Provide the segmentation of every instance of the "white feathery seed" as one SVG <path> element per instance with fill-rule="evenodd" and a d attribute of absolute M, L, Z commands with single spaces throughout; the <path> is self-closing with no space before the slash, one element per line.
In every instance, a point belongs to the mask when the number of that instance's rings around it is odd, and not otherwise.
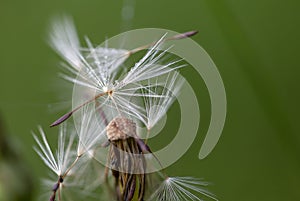
<path fill-rule="evenodd" d="M 78 124 L 79 126 L 77 134 L 78 134 L 77 156 L 81 156 L 87 152 L 92 151 L 93 148 L 97 145 L 101 145 L 101 143 L 103 143 L 105 136 L 106 138 L 105 132 L 105 128 L 106 126 L 103 119 L 96 116 L 93 105 L 88 105 L 83 108 L 81 112 L 79 121 L 80 121 Z"/>
<path fill-rule="evenodd" d="M 145 90 L 144 95 L 144 101 L 146 114 L 145 115 L 145 119 L 142 120 L 146 126 L 148 130 L 152 130 L 151 129 L 167 112 L 167 111 L 179 94 L 179 92 L 184 80 L 183 79 L 179 77 L 179 73 L 177 72 L 173 72 L 175 73 L 169 73 L 165 79 L 165 83 L 160 84 L 157 80 L 153 90 Z M 160 94 L 160 96 L 152 96 L 150 95 L 154 93 L 155 94 Z M 162 86 L 162 92 L 158 92 L 160 86 L 161 88 Z"/>
<path fill-rule="evenodd" d="M 48 142 L 44 132 L 42 128 L 40 127 L 39 126 L 39 130 L 41 137 L 41 141 L 33 132 L 33 136 L 35 140 L 38 145 L 38 147 L 34 147 L 34 149 L 41 158 L 48 168 L 50 168 L 55 174 L 59 176 L 63 175 L 72 162 L 72 159 L 74 155 L 74 150 L 72 150 L 74 141 L 75 135 L 71 133 L 71 134 L 66 132 L 66 128 L 64 126 L 60 128 L 56 156 L 54 156 L 53 152 Z M 67 134 L 69 137 L 68 139 L 66 136 Z"/>
<path fill-rule="evenodd" d="M 209 184 L 206 182 L 202 181 L 199 179 L 191 177 L 167 177 L 163 182 L 157 190 L 152 194 L 151 199 L 151 200 L 168 201 L 170 200 L 175 201 L 183 201 L 181 200 L 189 201 L 187 200 L 196 201 L 202 201 L 201 197 L 200 199 L 196 194 L 193 193 L 198 193 L 217 201 L 217 198 L 211 193 L 203 188 L 207 186 Z"/>
<path fill-rule="evenodd" d="M 69 44 L 77 44 L 70 47 L 76 46 L 76 51 L 71 52 L 73 56 L 65 56 L 65 58 L 71 66 L 65 68 L 74 76 L 62 75 L 63 78 L 71 82 L 93 90 L 98 94 L 103 93 L 107 95 L 111 99 L 106 102 L 106 104 L 120 112 L 138 119 L 143 122 L 146 117 L 144 108 L 129 101 L 133 97 L 144 97 L 161 98 L 162 94 L 157 94 L 153 92 L 146 93 L 138 93 L 139 90 L 150 90 L 152 83 L 146 85 L 140 84 L 144 81 L 165 75 L 177 69 L 186 66 L 178 64 L 179 60 L 173 61 L 166 64 L 160 64 L 168 49 L 164 51 L 160 51 L 163 43 L 165 39 L 165 35 L 158 40 L 136 64 L 126 73 L 120 76 L 117 80 L 116 75 L 120 67 L 130 54 L 128 50 L 98 47 L 94 47 L 89 39 L 85 37 L 87 48 L 78 48 L 77 43 L 78 39 L 74 35 L 75 30 L 74 26 L 70 20 L 64 19 L 62 24 L 54 23 L 55 27 L 67 27 L 68 31 L 64 31 L 63 29 L 53 29 L 58 30 L 51 35 L 59 35 L 59 30 L 62 30 L 60 34 L 68 41 L 72 41 Z M 62 46 L 60 37 L 52 37 L 51 44 L 59 53 L 63 54 L 64 50 L 69 50 L 66 48 L 61 48 L 67 46 L 69 42 L 64 42 Z M 73 63 L 79 63 L 80 60 L 80 67 Z M 169 106 L 168 103 L 160 107 Z M 72 36 L 63 36 L 69 33 Z M 74 62 L 70 61 L 74 58 Z M 167 107 L 163 110 L 166 111 Z M 83 51 L 78 51 L 80 49 Z"/>
<path fill-rule="evenodd" d="M 80 69 L 82 65 L 79 55 L 80 55 L 80 44 L 74 24 L 72 18 L 67 16 L 65 16 L 61 18 L 57 18 L 53 19 L 52 25 L 50 28 L 49 42 L 50 46 L 76 70 L 80 70 Z"/>

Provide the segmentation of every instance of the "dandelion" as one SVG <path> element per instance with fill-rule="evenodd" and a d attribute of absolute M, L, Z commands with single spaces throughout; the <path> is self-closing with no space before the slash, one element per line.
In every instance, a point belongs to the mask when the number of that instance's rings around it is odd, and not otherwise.
<path fill-rule="evenodd" d="M 137 130 L 137 122 L 142 122 L 146 127 L 149 135 L 150 131 L 161 119 L 166 113 L 180 92 L 183 81 L 176 70 L 185 66 L 178 60 L 165 63 L 162 62 L 168 50 L 160 51 L 161 47 L 165 41 L 181 39 L 192 36 L 198 32 L 192 31 L 167 38 L 165 34 L 159 40 L 131 50 L 117 49 L 107 47 L 94 47 L 89 39 L 85 37 L 87 48 L 81 47 L 72 21 L 68 18 L 64 18 L 61 23 L 55 22 L 50 37 L 51 45 L 64 59 L 67 63 L 66 68 L 68 74 L 62 74 L 63 78 L 83 88 L 84 92 L 88 97 L 76 107 L 51 124 L 51 127 L 61 124 L 74 114 L 74 129 L 69 132 L 65 126 L 61 126 L 56 156 L 53 152 L 42 129 L 40 127 L 41 140 L 34 134 L 35 141 L 39 146 L 34 148 L 49 169 L 57 175 L 56 180 L 50 196 L 50 201 L 54 201 L 57 196 L 59 200 L 64 200 L 60 193 L 65 185 L 72 189 L 76 186 L 80 186 L 80 194 L 87 195 L 94 190 L 107 188 L 108 196 L 107 200 L 128 201 L 161 200 L 202 200 L 197 196 L 199 194 L 216 200 L 214 195 L 205 190 L 206 182 L 190 177 L 169 177 L 164 172 L 148 173 L 150 167 L 158 164 L 163 169 L 159 160 L 152 152 L 146 140 L 140 139 L 140 134 Z M 128 72 L 122 72 L 125 60 L 135 53 L 145 49 L 149 49 L 144 56 L 133 65 Z M 105 164 L 100 164 L 97 157 L 102 157 L 106 153 Z M 160 181 L 154 179 L 156 174 L 161 176 Z M 149 164 L 149 157 L 157 164 Z M 94 197 L 99 200 L 99 196 Z"/>

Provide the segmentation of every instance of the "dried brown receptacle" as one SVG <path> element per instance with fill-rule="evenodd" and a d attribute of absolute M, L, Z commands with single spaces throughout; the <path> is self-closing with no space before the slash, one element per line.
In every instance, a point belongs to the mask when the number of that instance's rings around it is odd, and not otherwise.
<path fill-rule="evenodd" d="M 149 150 L 145 150 L 146 145 L 141 147 L 141 140 L 137 138 L 136 131 L 136 124 L 132 121 L 126 118 L 121 117 L 117 117 L 110 122 L 107 127 L 107 136 L 110 142 L 109 162 L 110 164 L 112 174 L 115 179 L 115 189 L 118 201 L 125 200 L 131 201 L 134 197 L 136 193 L 139 201 L 144 200 L 145 190 L 145 178 L 146 180 L 145 167 L 146 169 L 145 159 L 142 153 Z"/>

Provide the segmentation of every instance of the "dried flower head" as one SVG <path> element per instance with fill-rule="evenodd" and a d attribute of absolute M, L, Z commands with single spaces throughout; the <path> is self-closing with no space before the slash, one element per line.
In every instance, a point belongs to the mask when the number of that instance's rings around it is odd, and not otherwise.
<path fill-rule="evenodd" d="M 106 47 L 94 47 L 88 38 L 85 38 L 87 47 L 81 47 L 74 25 L 70 18 L 65 18 L 61 21 L 55 21 L 50 36 L 51 45 L 63 58 L 67 62 L 65 66 L 68 73 L 61 76 L 67 80 L 83 88 L 84 92 L 93 91 L 86 100 L 54 122 L 51 126 L 56 126 L 62 123 L 76 112 L 75 127 L 71 132 L 67 131 L 65 126 L 61 127 L 56 157 L 52 151 L 44 133 L 40 127 L 41 141 L 35 134 L 34 137 L 39 147 L 35 149 L 46 165 L 56 174 L 56 178 L 49 201 L 53 201 L 57 198 L 64 201 L 62 190 L 65 186 L 72 189 L 80 185 L 82 195 L 92 195 L 86 192 L 101 188 L 103 195 L 106 191 L 109 195 L 104 200 L 132 201 L 155 200 L 200 200 L 198 194 L 215 199 L 213 195 L 202 188 L 208 184 L 190 177 L 170 177 L 161 172 L 148 174 L 147 168 L 149 168 L 148 160 L 149 156 L 160 165 L 160 161 L 152 152 L 150 148 L 137 131 L 137 122 L 143 122 L 149 132 L 163 117 L 178 95 L 183 81 L 176 70 L 185 66 L 178 60 L 165 63 L 161 62 L 168 52 L 160 50 L 165 41 L 170 40 L 184 39 L 198 33 L 194 31 L 169 37 L 163 36 L 158 40 L 132 50 L 118 49 Z M 127 58 L 139 51 L 148 49 L 145 55 L 141 58 L 126 72 L 122 66 Z M 102 165 L 96 161 L 96 155 L 106 153 L 106 164 Z M 154 179 L 156 174 L 160 175 L 160 181 Z M 100 195 L 94 198 L 100 201 Z M 133 97 L 139 101 L 132 101 Z"/>

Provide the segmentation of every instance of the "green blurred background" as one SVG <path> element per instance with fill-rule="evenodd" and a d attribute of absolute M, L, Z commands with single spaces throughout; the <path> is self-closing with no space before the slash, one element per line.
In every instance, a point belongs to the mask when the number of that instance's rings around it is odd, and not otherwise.
<path fill-rule="evenodd" d="M 6 143 L 0 138 L 2 152 L 0 156 L 1 177 L 0 200 L 3 199 L 3 185 L 15 190 L 14 195 L 23 191 L 33 192 L 34 198 L 39 194 L 40 178 L 47 176 L 48 170 L 34 152 L 32 148 L 34 142 L 30 132 L 40 125 L 44 127 L 50 139 L 56 139 L 56 129 L 49 129 L 48 125 L 66 110 L 71 92 L 57 76 L 59 58 L 48 46 L 45 40 L 50 19 L 56 14 L 67 13 L 73 16 L 80 36 L 88 35 L 95 44 L 101 43 L 107 37 L 113 36 L 126 29 L 145 28 L 149 27 L 169 29 L 179 32 L 199 29 L 199 34 L 193 37 L 211 56 L 218 68 L 225 84 L 228 102 L 228 114 L 223 134 L 216 148 L 205 160 L 198 160 L 198 151 L 209 122 L 210 115 L 208 94 L 201 78 L 196 76 L 191 68 L 183 72 L 198 94 L 202 119 L 198 138 L 186 154 L 168 170 L 172 174 L 202 177 L 214 184 L 209 189 L 217 195 L 220 200 L 228 201 L 281 200 L 300 200 L 300 162 L 299 109 L 298 105 L 300 101 L 299 86 L 300 8 L 300 1 L 258 0 L 249 1 L 243 0 L 194 0 L 186 1 L 156 0 L 136 0 L 135 5 L 135 17 L 129 22 L 122 21 L 121 12 L 124 2 L 119 0 L 108 1 L 98 0 L 56 0 L 50 1 L 28 0 L 0 0 L 0 115 L 3 126 L 2 133 L 7 134 L 10 142 Z M 17 200 L 26 200 L 30 198 L 19 198 Z M 29 176 L 21 178 L 24 174 Z M 25 181 L 23 187 L 21 180 Z M 11 148 L 6 148 L 7 143 Z"/>

